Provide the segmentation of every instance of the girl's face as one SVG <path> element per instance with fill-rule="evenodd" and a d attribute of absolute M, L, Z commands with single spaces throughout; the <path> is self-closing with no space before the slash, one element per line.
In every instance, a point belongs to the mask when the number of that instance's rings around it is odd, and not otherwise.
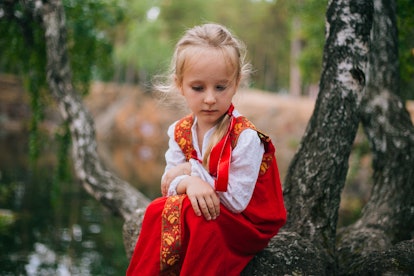
<path fill-rule="evenodd" d="M 197 117 L 198 123 L 200 128 L 208 129 L 214 126 L 218 121 L 227 111 L 237 90 L 239 82 L 236 78 L 237 74 L 228 57 L 226 57 L 222 51 L 214 49 L 205 49 L 186 60 L 183 71 L 181 81 L 176 79 L 177 86 L 186 100 L 188 106 L 193 113 Z"/>

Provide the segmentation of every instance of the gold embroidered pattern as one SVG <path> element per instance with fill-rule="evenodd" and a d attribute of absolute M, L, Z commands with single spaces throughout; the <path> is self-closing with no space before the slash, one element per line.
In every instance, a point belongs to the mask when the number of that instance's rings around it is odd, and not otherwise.
<path fill-rule="evenodd" d="M 179 272 L 179 266 L 181 247 L 181 222 L 180 218 L 181 212 L 182 202 L 186 195 L 175 195 L 167 198 L 162 214 L 161 244 L 160 257 L 160 268 L 164 275 L 173 275 L 177 272 Z"/>
<path fill-rule="evenodd" d="M 231 135 L 232 148 L 234 148 L 236 146 L 238 137 L 242 131 L 248 128 L 250 128 L 254 130 L 256 130 L 255 126 L 246 118 L 242 116 L 235 118 L 236 121 L 233 129 L 230 135 Z"/>
<path fill-rule="evenodd" d="M 270 167 L 272 162 L 273 156 L 272 154 L 264 154 L 263 157 L 262 162 L 260 168 L 259 175 L 264 175 Z"/>
<path fill-rule="evenodd" d="M 175 128 L 175 138 L 178 144 L 182 150 L 187 160 L 187 161 L 191 159 L 193 150 L 194 150 L 192 143 L 191 127 L 193 123 L 193 118 L 190 114 L 182 119 L 178 122 Z"/>
<path fill-rule="evenodd" d="M 194 150 L 192 143 L 191 127 L 193 123 L 193 118 L 190 114 L 179 121 L 176 126 L 175 133 L 175 138 L 178 144 L 186 157 L 187 161 L 192 158 L 192 154 Z M 265 144 L 270 142 L 270 138 L 266 135 L 256 129 L 256 127 L 246 118 L 242 116 L 235 118 L 236 121 L 233 129 L 230 135 L 233 149 L 236 146 L 238 137 L 242 131 L 248 128 L 252 129 L 257 131 L 259 137 Z M 263 157 L 260 169 L 260 175 L 263 175 L 271 165 L 272 159 L 272 154 L 265 154 Z"/>

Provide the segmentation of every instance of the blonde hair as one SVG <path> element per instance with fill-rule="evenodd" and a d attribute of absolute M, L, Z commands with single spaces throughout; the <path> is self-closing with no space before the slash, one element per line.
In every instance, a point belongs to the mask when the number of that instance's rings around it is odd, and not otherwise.
<path fill-rule="evenodd" d="M 221 25 L 213 23 L 209 23 L 197 26 L 186 31 L 182 38 L 177 42 L 170 67 L 170 72 L 166 84 L 156 85 L 157 90 L 163 92 L 178 92 L 177 82 L 182 83 L 186 62 L 190 57 L 202 49 L 215 49 L 220 50 L 228 63 L 234 71 L 235 75 L 234 78 L 238 83 L 242 84 L 246 83 L 251 72 L 251 66 L 246 60 L 246 49 L 244 44 L 232 34 L 228 29 Z M 229 125 L 229 117 L 226 113 L 220 120 L 215 131 L 212 135 L 203 159 L 203 165 L 207 167 L 211 150 L 216 143 L 218 143 L 226 133 Z"/>

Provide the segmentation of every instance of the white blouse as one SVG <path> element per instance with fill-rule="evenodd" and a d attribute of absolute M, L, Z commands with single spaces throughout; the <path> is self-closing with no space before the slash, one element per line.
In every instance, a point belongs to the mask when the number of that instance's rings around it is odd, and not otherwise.
<path fill-rule="evenodd" d="M 234 213 L 240 213 L 246 208 L 252 196 L 258 176 L 262 159 L 264 152 L 264 147 L 256 131 L 251 129 L 245 129 L 239 136 L 236 147 L 232 151 L 227 190 L 226 192 L 218 192 L 221 203 Z M 168 128 L 169 143 L 169 147 L 165 155 L 166 161 L 166 167 L 163 177 L 168 170 L 182 163 L 187 162 L 184 154 L 174 138 L 174 132 L 177 121 Z M 191 176 L 197 176 L 207 182 L 214 188 L 215 180 L 203 166 L 195 159 L 190 159 L 191 169 Z M 198 159 L 203 160 L 203 154 L 207 148 L 208 142 L 215 128 L 215 126 L 205 133 L 201 152 L 197 143 L 192 144 L 197 153 Z M 176 195 L 176 188 L 180 181 L 188 175 L 183 175 L 175 178 L 170 184 L 168 191 L 167 196 Z M 198 141 L 197 136 L 197 118 L 195 118 L 191 131 L 192 133 L 192 141 Z M 233 116 L 237 117 L 241 115 L 234 109 Z"/>

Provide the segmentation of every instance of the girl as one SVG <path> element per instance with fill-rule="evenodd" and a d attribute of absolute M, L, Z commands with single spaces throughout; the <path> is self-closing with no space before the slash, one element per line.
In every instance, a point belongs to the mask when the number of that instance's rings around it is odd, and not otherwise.
<path fill-rule="evenodd" d="M 249 73 L 249 66 L 244 61 L 244 47 L 225 27 L 215 24 L 206 24 L 189 29 L 176 46 L 172 62 L 171 85 L 166 89 L 178 91 L 184 98 L 192 114 L 172 124 L 168 131 L 169 139 L 169 148 L 165 155 L 167 164 L 161 183 L 162 197 L 155 200 L 147 207 L 140 234 L 126 275 L 239 275 L 255 254 L 267 246 L 269 241 L 285 223 L 286 217 L 278 171 L 274 153 L 274 148 L 269 138 L 256 130 L 254 126 L 234 109 L 232 101 L 240 83 Z"/>

